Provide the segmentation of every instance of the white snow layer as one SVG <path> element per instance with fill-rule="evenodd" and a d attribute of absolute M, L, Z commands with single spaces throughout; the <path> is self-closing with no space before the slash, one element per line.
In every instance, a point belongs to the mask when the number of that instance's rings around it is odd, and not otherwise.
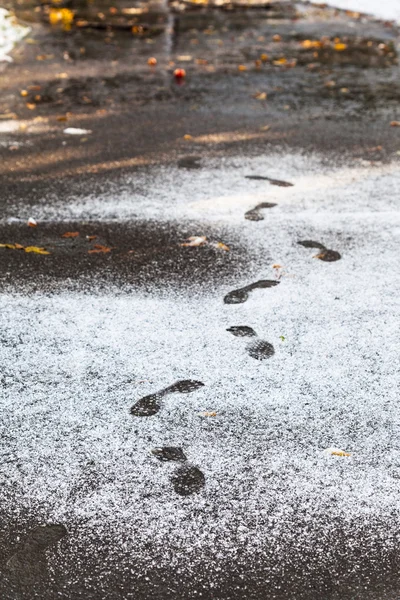
<path fill-rule="evenodd" d="M 12 60 L 8 54 L 17 42 L 23 38 L 28 33 L 29 29 L 18 24 L 15 19 L 7 10 L 0 8 L 0 62 L 4 61 L 11 62 Z"/>
<path fill-rule="evenodd" d="M 246 548 L 246 555 L 289 538 L 300 547 L 323 521 L 325 534 L 336 517 L 362 524 L 399 510 L 400 444 L 400 413 L 396 371 L 399 365 L 397 324 L 400 292 L 398 257 L 400 222 L 395 206 L 400 190 L 397 165 L 347 170 L 323 167 L 314 156 L 241 158 L 239 171 L 233 158 L 219 168 L 190 172 L 179 171 L 180 190 L 174 183 L 178 171 L 163 168 L 148 183 L 152 200 L 124 193 L 71 207 L 75 216 L 118 214 L 198 219 L 229 225 L 254 252 L 254 265 L 250 273 L 237 273 L 237 287 L 260 278 L 272 278 L 274 262 L 286 267 L 279 287 L 253 291 L 245 304 L 223 305 L 223 297 L 232 287 L 194 296 L 187 289 L 160 295 L 131 291 L 119 297 L 86 292 L 43 295 L 3 294 L 0 317 L 2 402 L 1 436 L 4 484 L 0 488 L 2 505 L 15 513 L 29 509 L 49 520 L 71 525 L 82 520 L 89 527 L 112 530 L 133 556 L 140 556 L 148 542 L 158 547 L 167 565 L 183 557 L 194 562 L 210 551 L 233 557 L 238 547 Z M 191 462 L 205 472 L 206 484 L 201 492 L 188 498 L 177 497 L 169 480 L 175 465 L 156 461 L 150 449 L 162 445 L 181 446 Z M 134 418 L 128 411 L 135 401 L 180 379 L 198 379 L 206 385 L 192 394 L 171 394 L 156 417 Z M 261 363 L 246 355 L 246 339 L 233 337 L 226 329 L 233 325 L 248 325 L 276 348 L 274 357 Z M 312 238 L 341 253 L 343 259 L 327 264 L 312 257 L 319 251 L 302 247 L 295 242 Z M 242 214 L 261 200 L 277 201 L 278 207 L 264 211 L 264 222 L 245 221 Z M 265 182 L 244 180 L 243 174 L 265 174 L 294 182 L 293 188 L 277 188 Z M 326 456 L 324 449 L 335 446 L 351 453 L 350 457 Z M 310 525 L 301 531 L 292 522 L 302 509 Z M 217 417 L 199 418 L 199 411 L 217 411 Z M 166 539 L 175 556 L 164 550 Z"/>

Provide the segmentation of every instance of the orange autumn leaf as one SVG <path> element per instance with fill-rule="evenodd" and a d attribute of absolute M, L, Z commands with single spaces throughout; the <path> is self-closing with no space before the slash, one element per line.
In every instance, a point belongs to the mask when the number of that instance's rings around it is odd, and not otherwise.
<path fill-rule="evenodd" d="M 334 50 L 339 52 L 343 51 L 347 49 L 347 44 L 339 42 L 334 45 Z"/>
<path fill-rule="evenodd" d="M 93 249 L 92 249 L 87 252 L 91 254 L 98 253 L 109 253 L 111 250 L 111 248 L 99 244 L 95 244 Z"/>
<path fill-rule="evenodd" d="M 74 238 L 79 236 L 79 232 L 67 232 L 61 235 L 63 236 L 60 237 L 67 238 Z"/>

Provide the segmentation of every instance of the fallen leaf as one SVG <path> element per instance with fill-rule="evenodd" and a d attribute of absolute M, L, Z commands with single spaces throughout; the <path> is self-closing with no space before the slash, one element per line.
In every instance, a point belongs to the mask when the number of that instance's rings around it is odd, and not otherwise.
<path fill-rule="evenodd" d="M 54 56 L 53 54 L 47 54 L 49 55 L 43 54 L 36 56 L 36 60 L 39 61 L 49 60 L 55 57 Z"/>
<path fill-rule="evenodd" d="M 350 89 L 349 91 L 349 88 L 342 88 L 341 87 L 340 92 L 345 94 L 349 93 Z"/>
<path fill-rule="evenodd" d="M 247 70 L 247 66 L 243 65 L 238 65 L 238 70 L 241 71 L 245 71 Z"/>
<path fill-rule="evenodd" d="M 92 249 L 87 252 L 91 254 L 94 253 L 108 253 L 112 250 L 110 249 L 112 248 L 97 244 L 95 244 L 93 249 Z"/>
<path fill-rule="evenodd" d="M 156 66 L 157 64 L 157 59 L 154 57 L 150 57 L 147 62 L 148 65 L 151 66 Z"/>
<path fill-rule="evenodd" d="M 35 246 L 29 246 L 24 248 L 25 252 L 30 253 L 35 253 L 44 255 L 48 255 L 51 253 L 49 252 L 43 248 Z"/>
<path fill-rule="evenodd" d="M 199 416 L 206 417 L 215 417 L 217 416 L 217 412 L 215 411 L 207 411 L 199 413 Z"/>
<path fill-rule="evenodd" d="M 253 95 L 253 99 L 254 98 L 261 101 L 267 99 L 267 93 L 265 92 L 257 92 L 257 93 Z"/>
<path fill-rule="evenodd" d="M 273 64 L 277 66 L 285 65 L 288 62 L 286 58 L 283 57 L 279 59 L 273 61 Z"/>
<path fill-rule="evenodd" d="M 271 127 L 270 125 L 267 125 L 260 127 L 260 131 L 268 131 Z"/>
<path fill-rule="evenodd" d="M 339 42 L 334 44 L 334 50 L 339 52 L 343 51 L 347 49 L 347 44 Z"/>
<path fill-rule="evenodd" d="M 35 110 L 36 108 L 36 104 L 34 103 L 26 103 L 26 107 L 30 110 Z"/>
<path fill-rule="evenodd" d="M 97 235 L 87 235 L 86 238 L 86 240 L 91 241 L 97 238 Z"/>
<path fill-rule="evenodd" d="M 79 236 L 79 232 L 67 232 L 61 235 L 62 238 L 75 238 Z"/>
<path fill-rule="evenodd" d="M 278 337 L 280 338 L 282 342 L 285 341 L 285 337 L 282 335 Z"/>
<path fill-rule="evenodd" d="M 28 91 L 24 89 L 25 90 L 21 90 L 20 93 L 20 95 L 23 97 L 27 97 L 28 95 Z"/>
<path fill-rule="evenodd" d="M 58 9 L 54 8 L 50 8 L 49 13 L 49 21 L 51 25 L 62 24 L 65 29 L 69 30 L 74 18 L 74 13 L 70 10 L 66 8 L 62 8 Z"/>
<path fill-rule="evenodd" d="M 263 52 L 260 56 L 260 60 L 263 62 L 266 62 L 268 59 L 268 55 L 264 53 Z"/>
<path fill-rule="evenodd" d="M 301 42 L 301 46 L 306 49 L 312 49 L 310 48 L 316 49 L 314 48 L 319 48 L 323 45 L 322 44 L 320 41 L 316 40 L 308 40 L 308 39 Z"/>
<path fill-rule="evenodd" d="M 0 248 L 1 247 L 8 249 L 16 249 L 16 245 L 14 244 L 0 244 Z"/>
<path fill-rule="evenodd" d="M 274 42 L 278 42 L 282 41 L 282 37 L 278 34 L 275 34 L 272 39 Z"/>
<path fill-rule="evenodd" d="M 336 448 L 331 447 L 324 450 L 325 453 L 331 455 L 336 456 L 347 457 L 351 456 L 351 454 L 343 450 Z"/>
<path fill-rule="evenodd" d="M 390 125 L 393 127 L 400 127 L 400 121 L 391 121 Z"/>
<path fill-rule="evenodd" d="M 37 223 L 34 218 L 29 218 L 27 224 L 30 227 L 37 227 Z"/>
<path fill-rule="evenodd" d="M 183 137 L 183 139 L 188 141 L 193 139 L 193 136 L 189 134 L 185 134 Z"/>
<path fill-rule="evenodd" d="M 228 252 L 230 249 L 228 246 L 221 242 L 214 242 L 216 243 L 211 243 L 210 245 L 218 249 L 220 249 Z"/>
<path fill-rule="evenodd" d="M 188 238 L 188 241 L 180 244 L 183 247 L 197 247 L 206 244 L 207 240 L 208 239 L 204 236 L 192 236 Z"/>

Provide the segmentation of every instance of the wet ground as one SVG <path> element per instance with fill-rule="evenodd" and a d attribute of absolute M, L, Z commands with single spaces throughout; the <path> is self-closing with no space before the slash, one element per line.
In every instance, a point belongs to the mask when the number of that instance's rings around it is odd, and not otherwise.
<path fill-rule="evenodd" d="M 69 3 L 60 21 L 50 26 L 52 4 L 20 3 L 13 8 L 32 31 L 12 54 L 13 62 L 0 67 L 0 270 L 2 285 L 0 345 L 2 404 L 0 545 L 1 595 L 8 600 L 163 598 L 341 600 L 391 600 L 399 597 L 398 483 L 400 462 L 397 364 L 399 163 L 400 157 L 398 36 L 397 26 L 355 13 L 289 2 L 219 7 L 177 2 L 169 5 Z M 181 80 L 173 76 L 176 67 L 187 71 Z M 86 130 L 69 135 L 67 128 Z"/>

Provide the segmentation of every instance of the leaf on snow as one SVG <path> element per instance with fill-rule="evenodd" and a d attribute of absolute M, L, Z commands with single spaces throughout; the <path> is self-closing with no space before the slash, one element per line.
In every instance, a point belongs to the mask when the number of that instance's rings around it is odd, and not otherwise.
<path fill-rule="evenodd" d="M 331 455 L 336 456 L 347 457 L 351 456 L 351 454 L 343 450 L 337 448 L 331 447 L 324 450 L 325 453 Z"/>
<path fill-rule="evenodd" d="M 192 236 L 188 238 L 186 242 L 179 244 L 183 247 L 197 247 L 206 244 L 207 240 L 208 239 L 204 236 Z"/>

